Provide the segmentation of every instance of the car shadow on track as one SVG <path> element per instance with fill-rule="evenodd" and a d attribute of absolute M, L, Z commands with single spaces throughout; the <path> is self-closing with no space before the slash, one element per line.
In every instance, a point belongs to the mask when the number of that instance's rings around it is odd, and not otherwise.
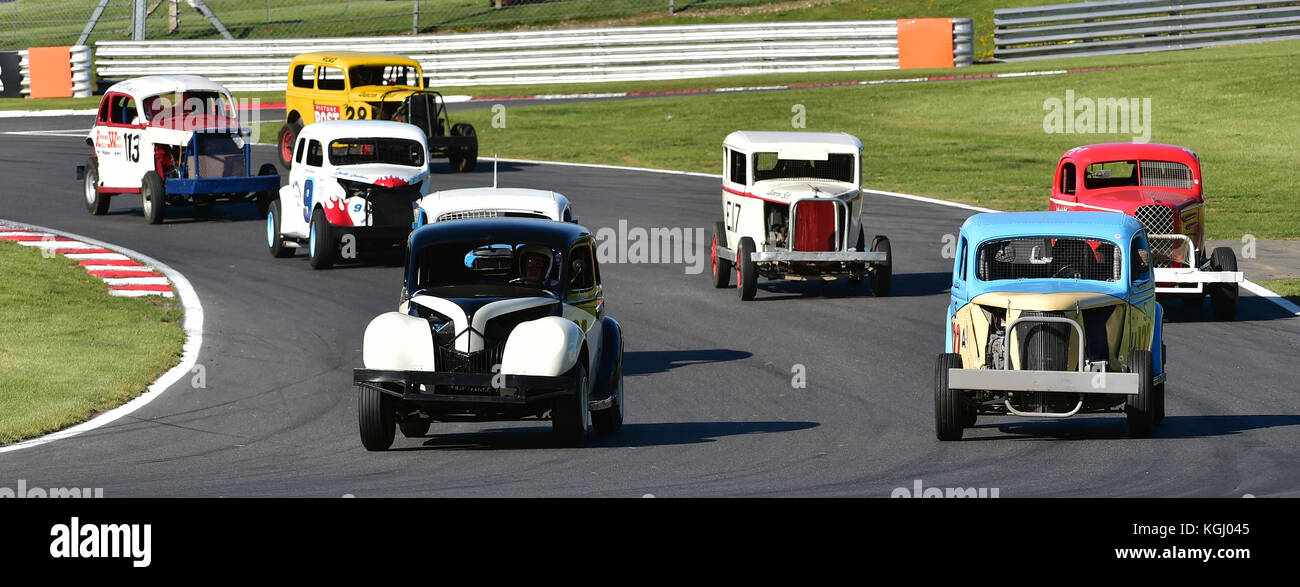
<path fill-rule="evenodd" d="M 1258 321 L 1294 318 L 1295 316 L 1274 303 L 1263 297 L 1252 295 L 1241 295 L 1238 302 L 1238 310 L 1235 321 Z M 1170 322 L 1187 323 L 1206 323 L 1215 322 L 1211 302 L 1207 297 L 1199 307 L 1187 308 L 1181 300 L 1162 300 L 1161 303 Z"/>
<path fill-rule="evenodd" d="M 754 301 L 773 301 L 822 297 L 828 299 L 872 297 L 869 276 L 858 286 L 854 286 L 844 279 L 828 282 L 805 282 L 778 280 L 770 281 L 759 281 L 758 286 L 759 293 L 755 296 Z M 948 293 L 951 285 L 951 274 L 947 272 L 938 273 L 910 273 L 893 275 L 889 297 L 922 297 Z"/>
<path fill-rule="evenodd" d="M 239 222 L 248 221 L 265 222 L 265 218 L 261 216 L 255 204 L 242 202 L 224 202 L 207 206 L 181 205 L 169 206 L 165 212 L 164 224 L 184 224 L 204 222 Z M 143 207 L 136 206 L 111 209 L 106 213 L 110 216 L 138 216 L 143 223 Z"/>
<path fill-rule="evenodd" d="M 1126 419 L 1121 415 L 1113 417 L 1092 417 L 1045 421 L 1007 422 L 977 424 L 972 430 L 977 431 L 994 429 L 1009 436 L 983 436 L 971 437 L 966 440 L 986 441 L 995 440 L 1080 440 L 1127 439 Z M 1153 439 L 1200 438 L 1231 435 L 1250 430 L 1300 425 L 1300 415 L 1277 415 L 1167 416 L 1154 432 Z"/>
<path fill-rule="evenodd" d="M 635 376 L 666 372 L 672 369 L 685 366 L 741 360 L 753 356 L 750 352 L 727 349 L 699 349 L 693 350 L 629 351 L 624 351 L 623 366 L 623 375 L 628 376 Z"/>
<path fill-rule="evenodd" d="M 598 436 L 592 433 L 585 448 L 580 449 L 685 445 L 713 442 L 723 437 L 791 432 L 815 428 L 820 423 L 801 421 L 721 421 L 715 422 L 627 423 L 613 436 Z M 451 450 L 511 450 L 556 449 L 549 422 L 542 422 L 544 426 L 487 429 L 478 432 L 438 435 L 436 422 L 430 434 L 422 439 L 413 439 L 423 442 L 418 446 L 395 446 L 392 451 Z"/>

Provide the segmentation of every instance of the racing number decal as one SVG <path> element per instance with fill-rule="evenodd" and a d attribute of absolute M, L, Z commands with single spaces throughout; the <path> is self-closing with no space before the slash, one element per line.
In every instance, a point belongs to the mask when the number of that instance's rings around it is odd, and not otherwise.
<path fill-rule="evenodd" d="M 135 163 L 139 161 L 140 134 L 124 134 L 124 151 L 127 161 Z"/>
<path fill-rule="evenodd" d="M 738 231 L 739 220 L 741 209 L 741 204 L 737 202 L 724 202 L 724 213 L 725 226 L 728 231 L 734 232 Z"/>
<path fill-rule="evenodd" d="M 311 218 L 312 210 L 312 203 L 314 186 L 314 182 L 312 178 L 309 178 L 305 181 L 302 194 L 303 202 L 303 213 L 304 221 L 309 223 Z"/>
<path fill-rule="evenodd" d="M 344 119 L 351 120 L 355 119 L 360 120 L 367 119 L 369 112 L 369 108 L 364 106 L 355 108 L 349 105 L 344 110 Z"/>

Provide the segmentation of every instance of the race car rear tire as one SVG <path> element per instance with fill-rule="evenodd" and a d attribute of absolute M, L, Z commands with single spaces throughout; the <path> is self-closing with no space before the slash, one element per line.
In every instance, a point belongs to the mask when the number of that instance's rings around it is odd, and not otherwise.
<path fill-rule="evenodd" d="M 731 262 L 726 259 L 718 257 L 717 252 L 719 247 L 726 248 L 726 236 L 724 224 L 721 222 L 716 222 L 713 228 L 713 236 L 711 252 L 712 262 L 712 283 L 715 288 L 725 288 L 730 284 L 730 280 L 732 268 Z"/>
<path fill-rule="evenodd" d="M 877 252 L 886 252 L 887 261 L 872 263 L 873 271 L 871 277 L 871 289 L 874 297 L 887 297 L 890 293 L 892 285 L 892 251 L 889 240 L 886 236 L 878 235 L 873 238 L 870 251 Z"/>
<path fill-rule="evenodd" d="M 551 415 L 554 440 L 559 445 L 565 447 L 580 447 L 586 442 L 589 414 L 587 402 L 589 381 L 586 370 L 580 362 L 574 368 L 579 382 L 575 393 L 564 395 L 553 400 Z"/>
<path fill-rule="evenodd" d="M 281 215 L 280 202 L 277 200 L 270 203 L 267 213 L 267 242 L 269 250 L 272 256 L 278 258 L 286 258 L 294 255 L 296 249 L 286 246 L 282 237 L 281 226 Z"/>
<path fill-rule="evenodd" d="M 965 399 L 959 391 L 950 388 L 948 370 L 952 368 L 963 368 L 960 355 L 952 353 L 944 353 L 937 356 L 935 373 L 934 406 L 936 437 L 941 441 L 951 441 L 960 440 L 963 434 L 964 412 L 967 408 Z"/>
<path fill-rule="evenodd" d="M 332 226 L 325 217 L 323 210 L 318 207 L 313 211 L 309 227 L 308 247 L 310 258 L 310 266 L 314 269 L 327 269 L 332 267 L 335 262 L 338 253 L 336 240 L 333 233 Z"/>
<path fill-rule="evenodd" d="M 1221 321 L 1230 321 L 1234 320 L 1238 309 L 1239 287 L 1238 283 L 1217 283 L 1208 286 L 1213 313 L 1216 320 Z M 1214 271 L 1237 271 L 1237 265 L 1234 251 L 1229 247 L 1218 247 L 1213 250 L 1211 257 L 1211 266 Z"/>
<path fill-rule="evenodd" d="M 278 198 L 278 190 L 267 190 L 269 191 L 260 192 L 255 195 L 254 200 L 259 213 L 259 218 L 266 218 L 271 202 Z M 267 163 L 260 166 L 258 176 L 277 175 L 278 171 L 274 164 Z"/>
<path fill-rule="evenodd" d="M 1125 406 L 1129 438 L 1147 438 L 1151 436 L 1156 420 L 1156 416 L 1161 400 L 1156 396 L 1160 391 L 1154 383 L 1153 359 L 1151 351 L 1141 350 L 1130 351 L 1128 358 L 1128 372 L 1139 374 L 1138 394 L 1127 396 Z"/>
<path fill-rule="evenodd" d="M 751 300 L 755 297 L 757 286 L 757 265 L 752 259 L 752 255 L 755 251 L 755 245 L 750 237 L 742 237 L 736 250 L 737 286 L 740 299 L 746 301 Z"/>
<path fill-rule="evenodd" d="M 395 436 L 396 413 L 393 404 L 393 398 L 375 389 L 368 387 L 358 387 L 358 417 L 359 431 L 363 446 L 367 451 L 383 451 L 391 447 Z"/>
<path fill-rule="evenodd" d="M 470 137 L 470 145 L 462 149 L 452 149 L 448 157 L 454 172 L 467 172 L 474 171 L 477 165 L 478 145 L 475 128 L 467 123 L 455 123 L 450 130 L 451 136 Z"/>
<path fill-rule="evenodd" d="M 297 137 L 303 126 L 300 120 L 285 123 L 277 134 L 277 147 L 278 157 L 280 165 L 286 169 L 291 168 L 292 162 L 293 150 Z"/>
<path fill-rule="evenodd" d="M 145 219 L 150 224 L 160 224 L 165 220 L 166 200 L 165 184 L 156 171 L 151 170 L 146 172 L 142 180 L 141 193 Z"/>
<path fill-rule="evenodd" d="M 88 159 L 85 167 L 84 180 L 85 195 L 87 210 L 93 215 L 102 215 L 106 213 L 109 207 L 110 197 L 106 194 L 101 193 L 98 186 L 99 178 L 97 159 L 93 157 Z"/>
<path fill-rule="evenodd" d="M 411 421 L 413 422 L 401 422 L 398 426 L 402 434 L 406 438 L 418 438 L 426 436 L 430 428 L 431 423 L 427 421 L 421 422 Z"/>

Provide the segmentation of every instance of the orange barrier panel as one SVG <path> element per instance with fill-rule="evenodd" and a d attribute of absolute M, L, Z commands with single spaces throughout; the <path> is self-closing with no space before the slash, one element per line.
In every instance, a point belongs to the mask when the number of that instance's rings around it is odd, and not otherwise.
<path fill-rule="evenodd" d="M 58 47 L 34 47 L 28 49 L 28 56 L 30 76 L 30 98 L 64 98 L 73 96 L 70 46 L 60 46 Z"/>
<path fill-rule="evenodd" d="M 953 24 L 950 18 L 927 18 L 923 19 L 899 19 L 897 38 L 899 54 L 899 69 L 942 68 L 954 68 Z"/>

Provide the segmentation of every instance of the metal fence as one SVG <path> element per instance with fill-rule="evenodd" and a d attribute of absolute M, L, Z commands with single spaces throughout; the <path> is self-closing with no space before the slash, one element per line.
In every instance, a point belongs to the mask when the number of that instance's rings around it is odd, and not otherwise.
<path fill-rule="evenodd" d="M 215 41 L 107 41 L 96 44 L 96 69 L 101 81 L 146 75 L 187 73 L 205 76 L 238 91 L 276 90 L 284 88 L 290 59 L 299 53 L 342 49 L 398 53 L 418 60 L 433 86 L 450 86 L 674 79 L 781 72 L 843 71 L 893 69 L 898 67 L 897 20 L 593 28 L 389 37 Z M 972 52 L 971 19 L 953 19 L 954 60 L 957 65 L 969 65 Z"/>
<path fill-rule="evenodd" d="M 1000 62 L 1078 56 L 1121 54 L 1194 48 L 1300 38 L 1300 2 L 1257 0 L 1112 0 L 995 10 L 994 57 Z"/>
<path fill-rule="evenodd" d="M 591 26 L 601 19 L 632 17 L 666 17 L 676 13 L 695 14 L 717 8 L 769 4 L 778 0 L 203 0 L 146 0 L 145 35 L 147 39 L 211 39 L 224 37 L 199 9 L 206 6 L 235 39 L 274 38 L 303 38 L 411 34 L 452 31 L 495 30 L 523 25 L 550 25 L 572 21 Z M 22 49 L 27 47 L 90 44 L 103 40 L 128 40 L 133 38 L 135 0 L 0 0 L 0 49 Z M 87 38 L 81 38 L 87 23 L 99 8 L 100 12 L 96 25 Z"/>

